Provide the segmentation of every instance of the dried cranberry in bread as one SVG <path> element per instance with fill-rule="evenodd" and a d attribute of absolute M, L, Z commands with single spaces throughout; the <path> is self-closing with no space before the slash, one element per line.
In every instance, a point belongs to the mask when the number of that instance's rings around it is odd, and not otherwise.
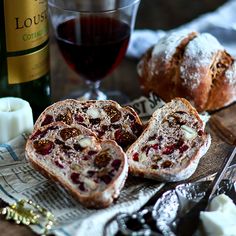
<path fill-rule="evenodd" d="M 142 131 L 142 123 L 135 111 L 130 107 L 122 107 L 117 103 L 111 100 L 101 101 L 90 100 L 86 101 L 82 101 L 70 99 L 65 100 L 57 102 L 45 109 L 45 110 L 39 117 L 35 124 L 35 130 L 42 126 L 47 125 L 55 121 L 61 121 L 69 125 L 82 125 L 90 129 L 101 139 L 109 139 L 114 140 L 120 145 L 125 148 L 134 142 L 141 133 Z"/>
<path fill-rule="evenodd" d="M 113 201 L 113 199 L 118 197 L 119 193 L 125 182 L 128 172 L 127 158 L 121 147 L 116 144 L 116 142 L 108 140 L 104 141 L 100 141 L 91 131 L 84 127 L 79 125 L 73 126 L 69 126 L 61 122 L 55 122 L 34 131 L 28 140 L 26 146 L 26 156 L 35 168 L 47 177 L 58 182 L 67 189 L 85 206 L 95 208 L 100 208 L 109 206 Z"/>
<path fill-rule="evenodd" d="M 235 60 L 223 47 L 214 36 L 207 33 L 202 33 L 181 31 L 179 32 L 173 32 L 165 36 L 158 41 L 156 45 L 149 49 L 140 61 L 138 65 L 138 73 L 140 78 L 141 88 L 147 93 L 153 91 L 158 94 L 161 98 L 167 102 L 176 97 L 183 97 L 188 99 L 195 107 L 199 112 L 207 110 L 209 111 L 218 109 L 230 104 L 236 100 L 236 64 Z"/>
<path fill-rule="evenodd" d="M 159 109 L 154 112 L 146 128 L 136 142 L 132 144 L 126 152 L 128 159 L 129 167 L 131 174 L 148 178 L 169 182 L 184 180 L 192 175 L 195 171 L 201 157 L 205 154 L 209 147 L 211 142 L 210 135 L 206 134 L 204 130 L 204 126 L 197 112 L 186 99 L 176 98 Z"/>

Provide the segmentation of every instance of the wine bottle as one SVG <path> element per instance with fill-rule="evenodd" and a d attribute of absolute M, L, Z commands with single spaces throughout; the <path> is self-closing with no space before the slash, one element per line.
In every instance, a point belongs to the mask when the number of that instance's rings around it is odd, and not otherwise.
<path fill-rule="evenodd" d="M 49 66 L 49 45 L 47 0 L 0 0 L 0 82 L 0 97 L 12 96 L 17 97 L 21 97 L 29 102 L 33 111 L 35 119 L 50 103 L 50 96 L 51 92 Z"/>

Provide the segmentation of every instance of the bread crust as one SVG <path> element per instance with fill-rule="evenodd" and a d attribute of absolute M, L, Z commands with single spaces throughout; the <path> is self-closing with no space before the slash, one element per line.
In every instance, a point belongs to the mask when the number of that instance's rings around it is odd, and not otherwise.
<path fill-rule="evenodd" d="M 187 179 L 194 173 L 202 156 L 206 153 L 209 148 L 211 141 L 211 137 L 203 131 L 204 125 L 197 112 L 191 105 L 188 101 L 182 98 L 176 98 L 162 108 L 155 111 L 151 119 L 149 120 L 148 125 L 145 129 L 142 134 L 135 143 L 133 143 L 127 151 L 128 160 L 130 173 L 134 175 L 157 180 L 165 182 L 174 182 Z M 163 120 L 165 120 L 167 116 L 176 112 L 184 110 L 181 108 L 185 108 L 185 111 L 194 118 L 194 122 L 197 122 L 196 131 L 197 132 L 201 130 L 201 137 L 197 137 L 196 141 L 192 143 L 187 140 L 185 143 L 196 145 L 198 142 L 198 147 L 189 146 L 189 152 L 188 156 L 182 156 L 185 155 L 179 152 L 175 157 L 171 152 L 169 156 L 163 155 L 163 146 L 169 146 L 166 144 L 159 148 L 161 145 L 157 142 L 159 150 L 156 148 L 158 155 L 156 154 L 152 156 L 148 160 L 148 155 L 142 157 L 142 152 L 147 153 L 147 151 L 143 151 L 146 145 L 151 145 L 148 143 L 151 143 L 150 138 L 154 134 L 159 134 L 160 129 L 163 124 Z M 161 168 L 160 166 L 156 169 L 151 169 L 151 163 L 157 164 L 156 160 L 154 160 L 157 156 L 164 159 L 173 162 L 174 157 L 175 164 L 169 168 Z M 141 162 L 134 159 L 135 153 L 139 153 L 144 161 L 140 163 Z M 182 129 L 178 125 L 176 129 Z M 169 137 L 165 137 L 165 141 L 169 139 Z M 178 137 L 174 142 L 178 141 Z M 154 139 L 159 140 L 158 137 Z M 167 136 L 171 134 L 166 134 Z"/>
<path fill-rule="evenodd" d="M 25 151 L 26 157 L 30 162 L 34 168 L 46 177 L 54 182 L 58 182 L 62 186 L 68 190 L 80 203 L 89 208 L 103 208 L 107 207 L 119 196 L 120 192 L 123 187 L 128 174 L 128 169 L 127 158 L 121 147 L 117 145 L 115 141 L 110 140 L 102 141 L 97 140 L 96 146 L 98 144 L 100 151 L 105 150 L 112 149 L 115 154 L 117 155 L 112 158 L 119 158 L 121 160 L 121 164 L 115 176 L 109 184 L 101 191 L 99 191 L 99 186 L 96 191 L 92 191 L 88 193 L 83 193 L 76 188 L 72 182 L 68 178 L 64 177 L 64 178 L 58 174 L 58 170 L 54 171 L 57 167 L 51 164 L 45 164 L 42 159 L 38 158 L 40 155 L 36 153 L 35 149 L 33 147 L 33 142 L 36 140 L 43 140 L 44 138 L 39 137 L 39 139 L 35 136 L 36 130 L 27 141 Z M 57 126 L 64 127 L 70 127 L 61 122 L 55 122 L 42 128 L 39 130 L 44 130 L 48 128 Z M 90 135 L 95 136 L 91 131 L 83 127 L 79 127 L 75 127 L 83 131 L 81 133 Z M 46 158 L 51 158 L 50 153 Z"/>
<path fill-rule="evenodd" d="M 152 91 L 158 94 L 161 98 L 167 102 L 176 97 L 183 97 L 189 100 L 192 104 L 199 112 L 216 110 L 228 105 L 236 100 L 236 73 L 235 60 L 212 35 L 206 33 L 200 34 L 196 32 L 175 32 L 169 34 L 161 39 L 158 43 L 147 51 L 140 61 L 137 68 L 140 80 L 142 90 L 146 93 Z"/>

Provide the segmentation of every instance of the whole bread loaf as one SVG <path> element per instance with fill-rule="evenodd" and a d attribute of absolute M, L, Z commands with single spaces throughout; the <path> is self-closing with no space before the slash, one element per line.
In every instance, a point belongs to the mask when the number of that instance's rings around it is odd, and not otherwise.
<path fill-rule="evenodd" d="M 152 47 L 148 50 L 138 64 L 138 72 L 140 79 L 141 87 L 145 93 L 152 91 L 159 95 L 161 98 L 167 102 L 176 97 L 183 97 L 189 100 L 192 104 L 199 112 L 216 110 L 228 105 L 236 100 L 236 64 L 235 60 L 224 48 L 215 37 L 207 33 L 202 33 L 181 31 L 179 32 L 173 32 L 165 36 L 161 39 Z"/>
<path fill-rule="evenodd" d="M 128 172 L 127 158 L 121 147 L 117 145 L 115 141 L 108 140 L 104 141 L 99 140 L 94 133 L 83 126 L 79 125 L 68 125 L 61 122 L 53 122 L 51 124 L 35 129 L 26 144 L 26 156 L 35 168 L 48 178 L 58 182 L 64 187 L 68 189 L 85 207 L 100 208 L 109 206 L 118 195 L 125 182 Z"/>
<path fill-rule="evenodd" d="M 188 101 L 182 98 L 176 98 L 159 109 L 154 112 L 146 128 L 141 135 L 129 148 L 126 153 L 128 158 L 129 169 L 130 173 L 134 175 L 153 179 L 166 182 L 178 181 L 186 179 L 194 173 L 198 165 L 200 159 L 207 151 L 210 145 L 211 141 L 210 135 L 204 131 L 204 125 L 197 112 Z"/>
<path fill-rule="evenodd" d="M 68 125 L 81 125 L 89 129 L 95 133 L 100 139 L 105 140 L 105 139 L 114 140 L 121 146 L 124 148 L 126 148 L 134 142 L 141 133 L 143 129 L 142 123 L 140 119 L 134 110 L 130 106 L 122 107 L 116 102 L 110 100 L 100 101 L 91 100 L 83 101 L 76 100 L 70 99 L 65 100 L 57 102 L 45 109 L 45 111 L 40 115 L 35 124 L 34 130 L 36 130 L 42 126 L 47 125 L 53 122 L 58 121 L 64 122 Z"/>

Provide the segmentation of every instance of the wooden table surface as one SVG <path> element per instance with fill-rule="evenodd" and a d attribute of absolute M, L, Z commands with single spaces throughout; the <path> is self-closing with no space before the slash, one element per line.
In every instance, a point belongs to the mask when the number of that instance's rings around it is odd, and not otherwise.
<path fill-rule="evenodd" d="M 184 0 L 179 0 L 173 1 L 169 0 L 150 0 L 148 1 L 143 1 L 140 7 L 136 25 L 137 28 L 168 29 L 178 26 L 194 18 L 201 13 L 213 10 L 218 6 L 225 2 L 224 0 L 210 1 L 201 0 L 194 4 L 191 2 Z M 52 100 L 57 101 L 64 97 L 71 92 L 84 87 L 83 81 L 72 71 L 67 66 L 61 56 L 55 43 L 53 37 L 50 42 L 51 50 L 51 63 L 52 85 Z M 136 98 L 141 95 L 136 70 L 137 60 L 125 58 L 117 69 L 101 83 L 101 88 L 108 90 L 119 90 L 129 96 L 130 99 Z M 236 143 L 236 130 L 232 128 L 233 119 L 225 124 L 222 120 L 222 116 L 228 117 L 228 114 L 232 112 L 236 112 L 236 105 L 231 108 L 220 112 L 214 115 L 214 121 L 212 124 L 212 130 L 214 129 L 224 141 L 220 140 L 221 152 L 225 152 L 232 147 L 228 144 Z M 0 236 L 31 236 L 35 235 L 30 229 L 24 226 L 18 226 L 7 221 L 0 217 Z M 231 136 L 227 135 L 227 132 L 231 132 Z M 214 147 L 217 149 L 218 144 Z M 171 17 L 166 13 L 170 13 Z"/>

